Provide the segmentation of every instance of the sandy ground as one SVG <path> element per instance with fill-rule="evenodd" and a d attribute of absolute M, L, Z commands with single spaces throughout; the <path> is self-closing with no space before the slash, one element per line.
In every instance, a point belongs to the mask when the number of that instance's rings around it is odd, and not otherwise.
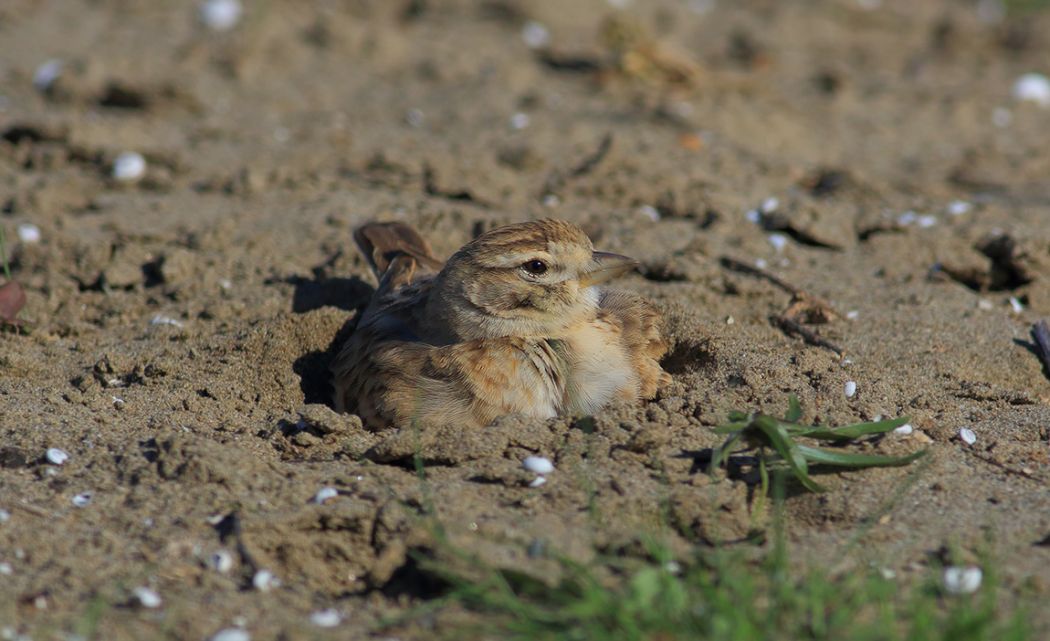
<path fill-rule="evenodd" d="M 363 638 L 380 618 L 399 614 L 437 588 L 408 552 L 436 553 L 429 508 L 454 544 L 494 562 L 550 577 L 557 567 L 537 547 L 584 560 L 598 553 L 629 553 L 670 520 L 675 545 L 739 540 L 754 523 L 744 482 L 712 479 L 699 470 L 699 454 L 719 441 L 709 430 L 731 409 L 784 410 L 788 393 L 799 395 L 807 418 L 832 423 L 908 414 L 915 429 L 860 448 L 895 455 L 928 446 L 931 456 L 918 467 L 821 476 L 830 492 L 788 499 L 789 533 L 802 561 L 892 568 L 904 583 L 923 576 L 943 545 L 969 556 L 991 551 L 1007 593 L 1050 590 L 1050 383 L 1029 348 L 1028 326 L 1050 312 L 1050 109 L 1014 98 L 1011 86 L 1025 72 L 1050 72 L 1050 19 L 1044 14 L 989 15 L 987 2 L 784 2 L 642 2 L 440 1 L 247 2 L 241 22 L 227 33 L 206 30 L 193 3 L 140 0 L 7 0 L 0 8 L 0 203 L 15 277 L 28 289 L 27 330 L 0 336 L 0 624 L 39 639 L 95 631 L 100 639 L 202 638 L 239 623 L 260 639 L 325 637 L 309 614 L 334 607 L 345 620 L 332 635 Z M 583 224 L 600 248 L 639 257 L 645 267 L 620 285 L 650 295 L 667 316 L 674 384 L 651 404 L 610 408 L 592 419 L 506 420 L 483 432 L 375 435 L 328 409 L 327 361 L 374 284 L 350 240 L 353 226 L 374 218 L 410 221 L 445 255 L 485 228 L 545 215 Z M 812 328 L 844 350 L 846 358 L 786 335 L 772 322 L 792 296 L 768 281 L 727 267 L 726 258 L 761 265 L 790 285 L 830 301 L 840 317 Z M 149 163 L 145 176 L 129 184 L 112 178 L 112 162 L 122 151 L 139 151 Z M 534 489 L 519 462 L 531 452 L 549 456 L 558 470 Z M 438 614 L 393 631 L 399 639 L 428 638 L 451 623 Z M 48 60 L 63 61 L 58 77 L 35 88 L 33 74 Z M 162 597 L 160 609 L 137 608 L 134 588 L 146 586 Z M 14 230 L 24 222 L 39 226 L 40 242 L 22 242 Z M 251 587 L 259 569 L 279 582 L 266 592 Z M 421 483 L 409 460 L 418 447 L 428 465 Z M 48 447 L 70 454 L 63 466 L 46 462 Z M 326 486 L 339 494 L 319 505 L 312 500 Z M 957 438 L 964 426 L 977 436 L 972 446 Z"/>

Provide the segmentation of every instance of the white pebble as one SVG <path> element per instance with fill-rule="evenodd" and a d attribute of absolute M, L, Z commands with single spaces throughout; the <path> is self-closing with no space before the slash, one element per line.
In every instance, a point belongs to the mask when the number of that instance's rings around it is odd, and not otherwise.
<path fill-rule="evenodd" d="M 46 452 L 46 458 L 51 464 L 61 466 L 69 459 L 69 455 L 64 450 L 57 448 L 49 448 Z"/>
<path fill-rule="evenodd" d="M 528 456 L 523 461 L 523 467 L 527 470 L 536 474 L 543 475 L 552 473 L 555 469 L 553 464 L 548 458 L 537 456 Z"/>
<path fill-rule="evenodd" d="M 769 214 L 774 212 L 778 209 L 779 205 L 779 200 L 774 197 L 770 197 L 765 199 L 761 205 L 760 209 L 762 213 Z"/>
<path fill-rule="evenodd" d="M 975 566 L 964 567 L 954 566 L 945 568 L 943 575 L 943 584 L 946 591 L 950 594 L 971 594 L 977 591 L 980 587 L 982 582 L 983 576 L 982 570 Z"/>
<path fill-rule="evenodd" d="M 119 181 L 126 182 L 133 182 L 139 180 L 145 175 L 147 166 L 145 158 L 140 154 L 136 152 L 123 152 L 117 156 L 113 163 L 112 172 L 113 178 Z"/>
<path fill-rule="evenodd" d="M 417 108 L 411 108 L 406 112 L 405 117 L 406 123 L 415 128 L 421 127 L 424 123 L 425 119 L 425 115 L 423 111 Z"/>
<path fill-rule="evenodd" d="M 953 216 L 958 216 L 966 214 L 972 210 L 972 205 L 968 202 L 960 200 L 950 202 L 947 208 L 948 213 Z"/>
<path fill-rule="evenodd" d="M 542 204 L 548 208 L 552 208 L 556 207 L 561 203 L 560 199 L 557 195 L 553 194 L 548 194 L 543 197 Z"/>
<path fill-rule="evenodd" d="M 1043 75 L 1038 73 L 1026 73 L 1018 78 L 1015 82 L 1013 88 L 1013 95 L 1016 100 L 1033 102 L 1043 107 L 1050 106 L 1050 79 Z"/>
<path fill-rule="evenodd" d="M 981 310 L 988 311 L 994 309 L 994 306 L 992 302 L 986 299 L 979 299 L 977 303 L 977 307 Z"/>
<path fill-rule="evenodd" d="M 163 315 L 157 314 L 150 321 L 150 325 L 168 325 L 180 328 L 184 325 L 176 319 Z"/>
<path fill-rule="evenodd" d="M 529 483 L 529 488 L 537 488 L 543 486 L 547 481 L 546 477 L 542 476 L 538 476 Z"/>
<path fill-rule="evenodd" d="M 755 260 L 755 266 L 760 269 L 764 269 L 768 267 L 768 263 L 765 259 L 759 258 Z"/>
<path fill-rule="evenodd" d="M 855 381 L 847 381 L 844 385 L 844 393 L 847 398 L 852 398 L 856 393 L 857 389 L 857 385 Z"/>
<path fill-rule="evenodd" d="M 220 631 L 211 637 L 208 641 L 251 641 L 250 635 L 246 630 L 239 628 L 227 628 Z"/>
<path fill-rule="evenodd" d="M 754 224 L 760 224 L 762 218 L 761 213 L 757 210 L 752 209 L 746 212 L 745 216 L 748 221 Z"/>
<path fill-rule="evenodd" d="M 771 245 L 774 247 L 775 251 L 780 252 L 788 245 L 788 238 L 783 234 L 776 233 L 774 234 L 770 234 L 767 238 Z"/>
<path fill-rule="evenodd" d="M 83 492 L 73 497 L 72 502 L 74 506 L 79 507 L 84 507 L 91 503 L 93 497 L 93 493 L 89 491 Z"/>
<path fill-rule="evenodd" d="M 998 107 L 993 110 L 991 118 L 993 125 L 999 128 L 1003 128 L 1007 127 L 1011 124 L 1013 116 L 1011 111 L 1004 107 Z"/>
<path fill-rule="evenodd" d="M 897 223 L 902 226 L 907 226 L 915 223 L 918 218 L 916 212 L 910 210 L 901 214 L 897 219 Z"/>
<path fill-rule="evenodd" d="M 0 562 L 0 575 L 8 575 L 8 576 L 13 574 L 13 568 L 11 564 L 6 562 Z"/>
<path fill-rule="evenodd" d="M 217 31 L 225 31 L 234 27 L 239 21 L 242 11 L 242 7 L 239 0 L 206 0 L 199 6 L 199 17 L 201 22 L 210 29 Z"/>
<path fill-rule="evenodd" d="M 254 575 L 252 581 L 253 587 L 261 592 L 266 592 L 280 585 L 279 581 L 270 571 L 263 569 L 265 570 L 258 570 Z"/>
<path fill-rule="evenodd" d="M 542 48 L 549 44 L 550 38 L 550 33 L 546 26 L 536 21 L 529 21 L 524 24 L 521 32 L 521 36 L 526 45 L 530 48 L 535 49 Z"/>
<path fill-rule="evenodd" d="M 146 608 L 157 608 L 161 606 L 162 600 L 157 592 L 145 586 L 141 586 L 133 589 L 133 594 L 140 605 Z"/>
<path fill-rule="evenodd" d="M 6 510 L 0 509 L 0 524 L 5 523 L 10 519 L 10 512 Z"/>
<path fill-rule="evenodd" d="M 913 427 L 910 423 L 906 423 L 894 429 L 894 433 L 902 435 L 909 435 L 913 433 Z"/>
<path fill-rule="evenodd" d="M 976 442 L 977 438 L 975 433 L 971 429 L 967 428 L 961 428 L 958 433 L 959 438 L 967 445 L 972 445 Z"/>
<path fill-rule="evenodd" d="M 1009 297 L 1009 303 L 1012 310 L 1015 314 L 1019 314 L 1024 311 L 1024 306 L 1022 302 L 1016 297 Z"/>
<path fill-rule="evenodd" d="M 661 220 L 661 215 L 658 209 L 650 205 L 643 205 L 638 208 L 639 214 L 648 218 L 653 222 L 657 222 Z"/>
<path fill-rule="evenodd" d="M 60 76 L 64 67 L 64 62 L 59 59 L 50 59 L 38 66 L 35 71 L 33 77 L 33 84 L 36 89 L 40 91 L 47 91 Z"/>
<path fill-rule="evenodd" d="M 310 615 L 310 622 L 317 626 L 324 628 L 332 628 L 338 626 L 342 621 L 342 616 L 336 609 L 327 609 L 314 612 Z"/>
<path fill-rule="evenodd" d="M 935 215 L 922 215 L 917 218 L 917 223 L 919 227 L 924 228 L 928 228 L 932 227 L 936 225 L 938 221 Z"/>
<path fill-rule="evenodd" d="M 527 128 L 530 123 L 530 118 L 527 113 L 517 112 L 512 115 L 509 121 L 510 127 L 515 130 L 521 130 Z"/>
<path fill-rule="evenodd" d="M 313 498 L 313 503 L 322 504 L 329 499 L 334 498 L 338 495 L 338 490 L 333 487 L 323 487 L 317 492 Z"/>
<path fill-rule="evenodd" d="M 121 410 L 125 407 L 126 403 L 121 397 L 111 396 L 111 399 L 115 409 Z"/>
<path fill-rule="evenodd" d="M 846 319 L 853 321 L 859 318 L 859 310 L 850 310 L 846 312 Z"/>
<path fill-rule="evenodd" d="M 20 241 L 27 244 L 34 244 L 40 242 L 41 238 L 41 233 L 39 227 L 30 223 L 24 223 L 17 226 L 17 235 Z"/>
<path fill-rule="evenodd" d="M 221 573 L 227 573 L 233 568 L 233 557 L 227 550 L 220 550 L 210 555 L 209 564 L 212 568 Z"/>

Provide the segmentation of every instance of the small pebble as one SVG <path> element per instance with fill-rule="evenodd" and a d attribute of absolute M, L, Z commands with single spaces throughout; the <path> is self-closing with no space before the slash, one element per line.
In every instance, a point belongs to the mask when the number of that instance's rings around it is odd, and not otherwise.
<path fill-rule="evenodd" d="M 79 507 L 84 507 L 91 503 L 93 496 L 93 492 L 87 491 L 89 492 L 83 492 L 73 497 L 72 502 L 74 506 Z"/>
<path fill-rule="evenodd" d="M 1042 107 L 1050 106 L 1050 79 L 1043 75 L 1038 73 L 1026 73 L 1018 78 L 1015 82 L 1013 88 L 1013 95 L 1016 100 L 1033 102 Z"/>
<path fill-rule="evenodd" d="M 523 467 L 529 471 L 539 475 L 544 475 L 552 473 L 555 469 L 553 464 L 548 458 L 537 456 L 528 456 L 523 461 Z"/>
<path fill-rule="evenodd" d="M 653 222 L 657 222 L 661 220 L 661 215 L 658 209 L 650 205 L 643 205 L 638 208 L 638 213 L 647 218 Z"/>
<path fill-rule="evenodd" d="M 530 118 L 527 113 L 517 112 L 511 116 L 509 123 L 510 127 L 515 130 L 521 130 L 528 127 L 530 123 Z"/>
<path fill-rule="evenodd" d="M 1024 311 L 1024 306 L 1022 302 L 1016 297 L 1009 297 L 1009 303 L 1012 310 L 1015 314 L 1019 314 Z"/>
<path fill-rule="evenodd" d="M 916 222 L 920 228 L 928 228 L 932 227 L 936 225 L 938 221 L 935 215 L 923 215 L 918 217 Z"/>
<path fill-rule="evenodd" d="M 10 563 L 4 562 L 0 562 L 0 575 L 8 575 L 8 576 L 13 574 L 13 567 Z"/>
<path fill-rule="evenodd" d="M 133 594 L 141 606 L 151 609 L 161 607 L 162 601 L 157 592 L 145 586 L 141 586 L 133 589 Z"/>
<path fill-rule="evenodd" d="M 140 154 L 136 152 L 123 152 L 117 156 L 113 163 L 112 172 L 113 178 L 119 181 L 126 182 L 133 182 L 139 180 L 145 175 L 147 166 L 145 158 Z"/>
<path fill-rule="evenodd" d="M 975 433 L 971 429 L 967 428 L 961 428 L 958 433 L 959 438 L 967 445 L 972 445 L 976 442 L 977 438 Z"/>
<path fill-rule="evenodd" d="M 760 269 L 765 269 L 768 267 L 768 263 L 765 259 L 759 258 L 755 260 L 755 266 Z"/>
<path fill-rule="evenodd" d="M 779 200 L 774 197 L 769 197 L 764 200 L 760 208 L 761 212 L 765 214 L 770 214 L 774 212 L 778 209 L 779 205 Z"/>
<path fill-rule="evenodd" d="M 411 108 L 405 113 L 405 122 L 412 127 L 417 128 L 423 126 L 425 120 L 425 116 L 423 111 L 417 108 Z"/>
<path fill-rule="evenodd" d="M 850 310 L 846 312 L 846 316 L 847 320 L 851 320 L 851 321 L 859 319 L 859 310 Z"/>
<path fill-rule="evenodd" d="M 761 213 L 757 210 L 752 209 L 746 212 L 745 216 L 748 221 L 754 224 L 760 224 L 762 219 Z"/>
<path fill-rule="evenodd" d="M 39 227 L 30 223 L 22 223 L 16 229 L 17 235 L 20 241 L 26 244 L 34 244 L 40 242 L 41 238 L 41 233 Z"/>
<path fill-rule="evenodd" d="M 322 504 L 326 501 L 337 496 L 338 496 L 338 490 L 333 487 L 324 487 L 317 492 L 313 498 L 313 502 L 317 504 Z"/>
<path fill-rule="evenodd" d="M 227 573 L 233 568 L 233 557 L 227 550 L 219 550 L 211 555 L 209 559 L 209 564 L 212 568 L 221 573 Z"/>
<path fill-rule="evenodd" d="M 46 61 L 37 67 L 34 73 L 32 82 L 36 89 L 43 92 L 48 90 L 60 76 L 64 67 L 64 62 L 59 59 L 51 59 Z"/>
<path fill-rule="evenodd" d="M 735 318 L 731 315 L 726 317 L 725 323 L 728 325 L 734 325 L 735 323 Z"/>
<path fill-rule="evenodd" d="M 239 628 L 227 628 L 220 631 L 211 637 L 208 641 L 251 641 L 251 636 L 246 630 Z"/>
<path fill-rule="evenodd" d="M 550 41 L 550 33 L 546 26 L 536 21 L 529 21 L 524 24 L 521 32 L 521 36 L 524 42 L 529 48 L 536 49 L 542 48 L 548 45 Z"/>
<path fill-rule="evenodd" d="M 537 476 L 534 480 L 529 483 L 529 488 L 537 488 L 543 486 L 547 481 L 546 477 L 542 476 Z"/>
<path fill-rule="evenodd" d="M 279 586 L 280 582 L 270 571 L 263 569 L 265 570 L 259 570 L 253 575 L 252 583 L 254 588 L 261 592 L 266 592 L 274 588 Z"/>
<path fill-rule="evenodd" d="M 553 194 L 548 194 L 543 197 L 542 204 L 548 208 L 552 208 L 556 207 L 561 203 L 560 199 L 557 195 Z"/>
<path fill-rule="evenodd" d="M 857 389 L 857 385 L 855 381 L 847 381 L 844 385 L 844 393 L 847 398 L 852 398 L 856 393 Z"/>
<path fill-rule="evenodd" d="M 908 435 L 912 434 L 913 430 L 913 425 L 906 423 L 894 429 L 894 433 L 902 435 Z"/>
<path fill-rule="evenodd" d="M 918 218 L 916 212 L 910 210 L 905 212 L 898 216 L 897 223 L 902 226 L 907 226 L 915 223 Z"/>
<path fill-rule="evenodd" d="M 5 523 L 10 520 L 10 512 L 6 510 L 0 509 L 0 524 Z"/>
<path fill-rule="evenodd" d="M 994 306 L 992 302 L 986 299 L 979 299 L 977 303 L 977 307 L 981 310 L 988 311 L 994 309 Z"/>
<path fill-rule="evenodd" d="M 199 20 L 207 27 L 216 31 L 226 31 L 234 27 L 239 21 L 242 11 L 242 7 L 239 0 L 206 0 L 199 6 Z"/>
<path fill-rule="evenodd" d="M 342 616 L 336 609 L 327 609 L 314 612 L 310 615 L 310 622 L 317 626 L 324 628 L 332 628 L 338 626 L 342 621 Z"/>
<path fill-rule="evenodd" d="M 953 216 L 958 216 L 966 214 L 972 210 L 972 205 L 968 202 L 960 200 L 950 202 L 947 208 L 948 213 Z"/>
<path fill-rule="evenodd" d="M 126 402 L 120 397 L 114 396 L 110 396 L 115 409 L 122 410 L 126 406 Z"/>
<path fill-rule="evenodd" d="M 152 325 L 168 325 L 180 328 L 183 326 L 182 322 L 170 317 L 158 314 L 151 318 L 150 323 Z"/>
<path fill-rule="evenodd" d="M 788 243 L 788 238 L 783 234 L 776 233 L 778 234 L 770 234 L 767 238 L 770 244 L 774 247 L 775 251 L 780 252 L 784 250 Z"/>
<path fill-rule="evenodd" d="M 980 587 L 982 582 L 983 576 L 982 570 L 975 566 L 961 567 L 955 566 L 945 568 L 943 575 L 943 584 L 946 591 L 950 594 L 958 595 L 963 594 L 971 594 L 977 591 Z"/>
<path fill-rule="evenodd" d="M 51 464 L 61 466 L 69 459 L 69 455 L 64 450 L 57 448 L 49 448 L 46 452 L 46 458 Z"/>

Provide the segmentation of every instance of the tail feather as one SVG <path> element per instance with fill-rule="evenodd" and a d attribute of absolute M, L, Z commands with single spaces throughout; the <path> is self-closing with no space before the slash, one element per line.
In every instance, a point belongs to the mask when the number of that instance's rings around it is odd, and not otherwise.
<path fill-rule="evenodd" d="M 428 243 L 411 227 L 401 222 L 372 222 L 355 229 L 354 238 L 362 253 L 369 262 L 377 278 L 381 281 L 391 265 L 397 264 L 399 272 L 406 272 L 410 281 L 414 272 L 421 271 L 425 273 L 439 271 L 444 263 L 435 256 Z M 404 259 L 411 259 L 412 266 Z"/>

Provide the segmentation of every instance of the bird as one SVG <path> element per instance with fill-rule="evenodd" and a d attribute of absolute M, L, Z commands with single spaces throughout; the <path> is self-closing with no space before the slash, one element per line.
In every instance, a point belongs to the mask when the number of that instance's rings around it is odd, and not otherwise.
<path fill-rule="evenodd" d="M 606 288 L 608 282 L 637 268 L 638 262 L 626 256 L 595 250 L 589 237 L 579 226 L 563 220 L 541 219 L 503 226 L 478 235 L 445 261 L 436 257 L 427 241 L 412 227 L 402 222 L 370 222 L 354 230 L 354 239 L 375 274 L 379 284 L 350 335 L 330 364 L 335 410 L 357 414 L 368 429 L 375 431 L 454 424 L 485 428 L 501 416 L 514 414 L 544 419 L 561 415 L 584 416 L 593 414 L 616 399 L 632 401 L 652 399 L 671 379 L 659 364 L 668 349 L 659 312 L 653 304 L 634 292 Z"/>

